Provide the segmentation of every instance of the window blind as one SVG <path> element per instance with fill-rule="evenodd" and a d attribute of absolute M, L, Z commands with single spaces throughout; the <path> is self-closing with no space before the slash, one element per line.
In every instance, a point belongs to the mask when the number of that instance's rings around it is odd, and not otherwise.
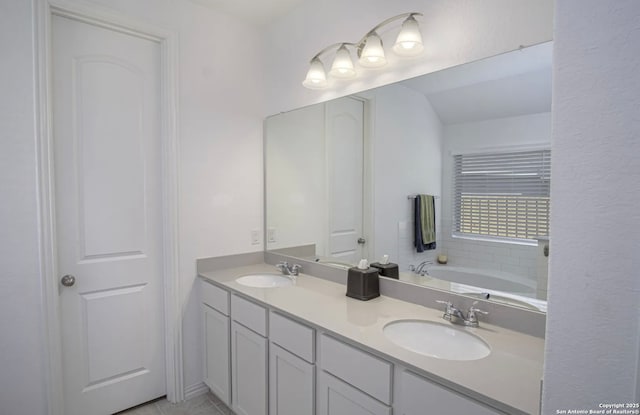
<path fill-rule="evenodd" d="M 534 150 L 513 152 L 474 154 L 462 154 L 454 156 L 454 181 L 453 232 L 454 236 L 473 236 L 493 238 L 503 240 L 532 240 L 540 236 L 547 236 L 549 231 L 550 193 L 550 150 Z"/>

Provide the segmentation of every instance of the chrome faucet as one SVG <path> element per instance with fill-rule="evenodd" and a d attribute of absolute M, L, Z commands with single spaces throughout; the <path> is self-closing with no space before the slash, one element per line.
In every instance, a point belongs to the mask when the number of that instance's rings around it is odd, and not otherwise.
<path fill-rule="evenodd" d="M 445 311 L 442 318 L 454 324 L 458 324 L 470 327 L 479 327 L 479 321 L 477 317 L 478 313 L 486 315 L 489 313 L 476 308 L 475 305 L 479 302 L 475 301 L 469 309 L 466 318 L 462 312 L 449 301 L 436 300 L 437 303 L 445 304 Z"/>
<path fill-rule="evenodd" d="M 432 261 L 427 260 L 422 262 L 416 266 L 412 265 L 409 266 L 409 270 L 413 272 L 418 275 L 422 276 L 429 275 L 428 273 L 428 269 L 425 267 L 428 265 L 433 265 Z"/>
<path fill-rule="evenodd" d="M 437 300 L 437 303 L 445 304 L 445 311 L 442 318 L 451 322 L 455 324 L 464 324 L 465 318 L 462 312 L 449 301 Z"/>
<path fill-rule="evenodd" d="M 284 261 L 277 264 L 276 267 L 281 270 L 282 274 L 295 277 L 299 275 L 299 273 L 302 269 L 302 265 L 296 264 L 290 265 L 288 262 Z"/>
<path fill-rule="evenodd" d="M 468 326 L 473 327 L 477 327 L 479 326 L 479 322 L 477 317 L 477 313 L 483 314 L 484 315 L 488 315 L 489 313 L 485 311 L 479 309 L 474 306 L 479 302 L 475 301 L 469 309 L 467 314 L 467 318 L 465 324 Z"/>

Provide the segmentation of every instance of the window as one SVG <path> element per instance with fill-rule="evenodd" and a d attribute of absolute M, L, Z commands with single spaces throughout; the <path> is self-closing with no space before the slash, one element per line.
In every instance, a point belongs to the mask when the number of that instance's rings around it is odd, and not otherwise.
<path fill-rule="evenodd" d="M 454 156 L 453 215 L 453 236 L 479 237 L 514 242 L 532 242 L 536 237 L 549 235 L 550 187 L 550 150 L 537 150 L 502 153 L 460 154 Z"/>

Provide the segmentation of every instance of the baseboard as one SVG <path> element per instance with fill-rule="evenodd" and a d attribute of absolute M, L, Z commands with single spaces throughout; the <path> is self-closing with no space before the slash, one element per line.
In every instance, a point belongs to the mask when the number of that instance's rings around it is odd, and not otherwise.
<path fill-rule="evenodd" d="M 185 399 L 186 400 L 205 394 L 209 392 L 209 388 L 208 387 L 204 382 L 199 382 L 201 383 L 194 384 L 186 387 L 184 391 Z"/>

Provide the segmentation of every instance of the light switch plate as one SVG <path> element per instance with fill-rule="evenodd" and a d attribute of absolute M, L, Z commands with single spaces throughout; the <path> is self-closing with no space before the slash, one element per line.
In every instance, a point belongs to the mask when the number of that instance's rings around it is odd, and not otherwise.
<path fill-rule="evenodd" d="M 276 229 L 273 227 L 271 227 L 267 229 L 267 241 L 270 243 L 275 243 L 276 241 Z"/>
<path fill-rule="evenodd" d="M 260 230 L 258 229 L 255 229 L 251 230 L 251 241 L 252 245 L 259 245 L 260 243 Z"/>

